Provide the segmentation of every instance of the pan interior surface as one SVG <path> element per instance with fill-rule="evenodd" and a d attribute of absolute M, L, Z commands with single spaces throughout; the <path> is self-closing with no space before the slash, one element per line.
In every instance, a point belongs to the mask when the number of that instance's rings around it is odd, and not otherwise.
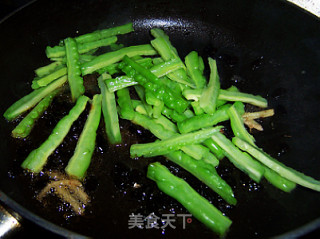
<path fill-rule="evenodd" d="M 30 83 L 34 76 L 33 69 L 49 63 L 43 51 L 47 45 L 54 46 L 62 39 L 133 21 L 135 32 L 118 38 L 120 42 L 129 45 L 148 43 L 152 38 L 148 30 L 154 27 L 163 28 L 183 59 L 190 51 L 195 50 L 205 59 L 210 56 L 217 60 L 222 89 L 235 84 L 242 91 L 263 96 L 268 99 L 270 107 L 275 109 L 276 115 L 263 121 L 264 132 L 254 134 L 258 145 L 281 162 L 317 179 L 320 174 L 319 127 L 320 24 L 319 20 L 302 12 L 280 1 L 234 1 L 230 3 L 221 0 L 196 2 L 192 1 L 120 1 L 116 3 L 108 1 L 67 1 L 55 0 L 35 2 L 0 24 L 0 31 L 4 37 L 0 39 L 1 85 L 1 112 L 22 96 L 30 92 Z M 233 221 L 228 237 L 238 237 L 257 238 L 275 236 L 295 229 L 314 221 L 310 230 L 320 226 L 320 200 L 319 193 L 299 187 L 289 194 L 281 192 L 264 181 L 258 185 L 236 169 L 224 159 L 216 170 L 234 189 L 238 204 L 232 207 L 192 176 L 177 166 L 160 157 L 152 159 L 141 158 L 137 160 L 130 159 L 129 150 L 130 145 L 137 142 L 148 142 L 156 140 L 150 133 L 123 120 L 121 124 L 124 141 L 121 147 L 112 147 L 107 144 L 103 131 L 98 135 L 96 151 L 84 186 L 93 199 L 82 218 L 75 216 L 59 201 L 52 196 L 45 207 L 36 200 L 35 192 L 45 185 L 47 178 L 43 176 L 24 175 L 20 167 L 22 160 L 47 137 L 54 125 L 57 115 L 63 115 L 67 109 L 62 99 L 58 99 L 39 122 L 29 140 L 20 141 L 10 138 L 10 133 L 15 124 L 1 119 L 1 144 L 0 189 L 6 196 L 1 193 L 0 198 L 10 204 L 12 199 L 24 208 L 16 207 L 23 215 L 28 213 L 26 209 L 57 225 L 87 236 L 100 237 L 129 237 L 142 236 L 160 238 L 163 234 L 169 238 L 199 236 L 205 238 L 214 236 L 212 232 L 195 219 L 183 229 L 183 221 L 176 219 L 176 228 L 154 229 L 128 229 L 129 215 L 139 214 L 146 216 L 152 213 L 159 216 L 166 214 L 184 214 L 188 213 L 179 203 L 160 192 L 154 183 L 145 177 L 148 163 L 159 160 L 177 175 L 187 180 L 193 188 L 208 199 Z M 63 167 L 72 154 L 75 143 L 71 133 L 63 146 L 58 148 L 60 160 L 52 158 L 46 169 L 54 166 Z M 78 135 L 86 118 L 83 114 L 73 128 L 73 133 Z M 37 222 L 46 227 L 42 219 Z M 136 182 L 140 188 L 132 187 Z"/>

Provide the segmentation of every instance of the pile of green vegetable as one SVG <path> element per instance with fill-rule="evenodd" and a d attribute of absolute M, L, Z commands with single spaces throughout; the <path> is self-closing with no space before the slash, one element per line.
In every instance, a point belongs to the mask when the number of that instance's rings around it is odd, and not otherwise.
<path fill-rule="evenodd" d="M 293 190 L 297 184 L 320 192 L 320 182 L 280 163 L 257 146 L 254 138 L 247 130 L 244 124 L 245 103 L 267 109 L 267 100 L 262 97 L 241 92 L 234 86 L 228 89 L 221 89 L 216 61 L 209 57 L 210 76 L 208 81 L 204 74 L 204 60 L 194 51 L 190 52 L 183 61 L 163 30 L 159 29 L 151 29 L 151 35 L 155 38 L 148 44 L 125 47 L 117 43 L 117 35 L 130 33 L 134 30 L 132 23 L 87 34 L 72 38 L 67 38 L 54 47 L 47 47 L 46 54 L 53 63 L 35 70 L 37 76 L 32 83 L 33 91 L 16 102 L 3 114 L 10 122 L 28 111 L 28 113 L 12 132 L 12 137 L 23 138 L 28 136 L 37 119 L 41 116 L 62 89 L 68 83 L 74 105 L 68 114 L 59 121 L 46 141 L 32 151 L 22 164 L 23 168 L 35 173 L 40 172 L 51 154 L 62 142 L 73 124 L 84 110 L 89 101 L 91 108 L 73 155 L 65 169 L 67 175 L 81 180 L 85 177 L 95 146 L 96 132 L 100 122 L 102 112 L 106 131 L 110 145 L 122 142 L 118 116 L 139 125 L 152 132 L 160 140 L 150 143 L 132 145 L 130 149 L 131 157 L 152 157 L 162 155 L 192 174 L 222 197 L 228 204 L 235 205 L 237 201 L 231 187 L 218 174 L 216 170 L 220 160 L 225 157 L 257 183 L 264 178 L 276 187 L 286 192 Z M 148 166 L 147 177 L 155 181 L 161 190 L 178 201 L 201 222 L 220 235 L 224 235 L 232 224 L 231 220 L 200 195 L 184 180 L 175 176 L 164 166 L 157 162 Z M 97 82 L 101 92 L 90 99 L 85 95 L 84 76 L 93 73 L 99 73 Z M 232 139 L 227 138 L 220 123 L 229 121 L 234 135 Z M 98 55 L 96 53 L 97 48 L 108 46 L 110 50 Z M 132 99 L 133 91 L 140 99 Z"/>

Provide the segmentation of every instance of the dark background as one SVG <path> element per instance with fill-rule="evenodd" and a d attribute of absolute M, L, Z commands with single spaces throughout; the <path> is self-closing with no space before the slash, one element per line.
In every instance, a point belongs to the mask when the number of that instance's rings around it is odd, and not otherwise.
<path fill-rule="evenodd" d="M 23 219 L 22 224 L 22 229 L 20 230 L 16 233 L 10 236 L 12 238 L 25 238 L 29 237 L 38 238 L 43 238 L 44 236 L 48 238 L 59 238 L 59 236 L 45 230 L 31 222 Z M 30 2 L 32 1 L 28 0 L 0 0 L 0 21 L 8 16 L 13 13 L 21 7 Z M 304 238 L 320 238 L 320 229 L 318 229 L 318 230 L 308 235 L 303 237 Z"/>
<path fill-rule="evenodd" d="M 0 19 L 4 18 L 5 17 L 17 9 L 29 2 L 31 1 L 29 0 L 1 0 L 0 3 Z"/>

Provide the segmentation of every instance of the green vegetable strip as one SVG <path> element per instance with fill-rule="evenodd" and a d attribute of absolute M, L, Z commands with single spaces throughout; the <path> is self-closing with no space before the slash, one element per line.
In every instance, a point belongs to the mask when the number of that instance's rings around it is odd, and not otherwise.
<path fill-rule="evenodd" d="M 202 108 L 201 109 L 199 101 L 195 101 L 191 102 L 191 105 L 195 114 L 196 115 L 200 115 L 204 114 L 204 112 Z"/>
<path fill-rule="evenodd" d="M 217 101 L 219 93 L 220 85 L 219 77 L 217 69 L 216 61 L 209 57 L 208 59 L 211 73 L 210 72 L 210 77 L 209 82 L 206 88 L 204 89 L 202 94 L 200 98 L 200 106 L 205 112 L 209 114 L 213 114 L 216 110 Z"/>
<path fill-rule="evenodd" d="M 191 173 L 196 177 L 207 185 L 213 190 L 220 194 L 228 203 L 232 204 L 236 203 L 232 190 L 228 184 L 215 173 L 214 165 L 212 160 L 209 158 L 210 161 L 208 163 L 204 157 L 203 160 L 195 160 L 188 156 L 183 153 L 177 155 L 176 153 L 170 154 L 168 155 L 168 159 L 176 163 Z M 147 129 L 151 132 L 157 137 L 161 139 L 169 138 L 174 135 L 171 131 L 167 130 L 161 125 L 155 122 L 155 119 L 152 119 L 145 115 L 135 112 L 135 115 L 132 121 L 132 123 L 139 125 Z M 190 146 L 186 146 L 182 148 L 186 148 Z M 204 169 L 200 171 L 201 167 Z"/>
<path fill-rule="evenodd" d="M 264 98 L 258 95 L 257 96 L 255 95 L 239 92 L 230 91 L 221 89 L 218 98 L 219 100 L 234 101 L 238 101 L 251 104 L 262 108 L 266 108 L 268 105 L 267 100 Z"/>
<path fill-rule="evenodd" d="M 199 160 L 195 160 L 191 157 L 184 153 L 180 151 L 176 151 L 170 153 L 166 155 L 167 159 L 175 163 L 186 170 L 192 174 L 218 194 L 231 205 L 236 205 L 237 201 L 234 195 L 231 187 L 219 176 L 214 167 L 210 166 L 206 162 Z"/>
<path fill-rule="evenodd" d="M 168 130 L 165 130 L 163 126 L 162 125 L 155 122 L 154 120 L 147 116 L 139 113 L 137 112 L 135 112 L 134 116 L 131 122 L 137 125 L 139 125 L 148 130 L 154 135 L 158 138 L 163 139 L 169 138 L 173 136 L 173 132 Z"/>
<path fill-rule="evenodd" d="M 88 62 L 94 59 L 95 58 L 97 57 L 94 55 L 90 55 L 89 53 L 87 54 L 82 54 L 79 56 L 79 60 L 81 64 L 85 62 Z"/>
<path fill-rule="evenodd" d="M 160 103 L 153 106 L 153 117 L 155 118 L 159 118 L 161 115 L 161 113 L 163 109 L 164 105 L 163 101 L 160 102 Z"/>
<path fill-rule="evenodd" d="M 75 40 L 71 38 L 68 38 L 64 40 L 64 41 L 66 49 L 67 62 L 68 74 L 68 80 L 71 92 L 72 100 L 74 101 L 78 99 L 78 97 L 84 94 L 85 90 L 83 83 L 83 80 L 81 76 L 80 64 L 79 59 L 79 55 L 77 47 L 77 44 Z"/>
<path fill-rule="evenodd" d="M 215 156 L 220 160 L 224 158 L 225 157 L 224 150 L 210 138 L 206 140 L 203 143 L 205 146 L 209 148 L 212 153 L 214 153 Z"/>
<path fill-rule="evenodd" d="M 168 77 L 164 76 L 158 79 L 163 83 L 161 84 L 164 84 L 165 85 L 173 91 L 174 91 L 176 95 L 178 95 L 182 97 L 182 90 L 183 86 L 181 84 L 171 80 Z"/>
<path fill-rule="evenodd" d="M 164 84 L 165 84 L 171 89 L 177 92 L 180 94 L 181 90 L 179 85 L 175 82 L 163 77 L 161 76 L 163 76 L 173 71 L 182 67 L 182 63 L 177 61 L 176 59 L 165 62 L 163 62 L 150 68 L 150 70 L 155 76 L 160 77 L 160 81 Z M 133 79 L 132 77 L 124 76 L 119 76 L 107 82 L 107 84 L 108 90 L 113 92 L 120 89 L 130 86 L 139 84 L 138 83 L 138 82 Z M 136 62 L 145 67 L 145 63 L 139 63 L 142 61 L 137 60 Z M 150 60 L 152 59 L 148 58 L 146 58 Z M 103 71 L 104 72 L 108 70 Z"/>
<path fill-rule="evenodd" d="M 56 91 L 47 96 L 36 105 L 32 110 L 15 128 L 12 132 L 12 136 L 16 138 L 23 138 L 27 137 L 30 133 L 34 125 L 36 120 L 41 117 L 41 116 L 51 103 L 53 99 L 58 92 L 57 89 Z"/>
<path fill-rule="evenodd" d="M 151 67 L 150 71 L 158 77 L 160 77 L 164 76 L 168 74 L 184 67 L 183 63 L 180 60 L 176 59 L 171 59 L 173 60 L 166 61 L 153 66 L 154 67 Z"/>
<path fill-rule="evenodd" d="M 112 75 L 117 73 L 121 73 L 121 71 L 118 67 L 119 63 L 115 63 L 110 65 L 109 65 L 98 70 L 96 71 L 100 74 L 107 72 L 108 74 Z M 144 58 L 138 59 L 136 61 L 143 66 L 148 69 L 152 67 L 153 66 L 152 59 L 148 57 L 149 58 L 145 57 Z"/>
<path fill-rule="evenodd" d="M 58 88 L 62 86 L 67 80 L 67 76 L 63 76 L 50 84 L 48 86 L 38 89 L 35 90 L 29 94 L 17 101 L 6 110 L 3 116 L 8 120 L 12 120 L 16 118 L 23 113 L 28 110 L 35 106 L 38 102 Z"/>
<path fill-rule="evenodd" d="M 156 55 L 157 53 L 152 47 L 150 44 L 144 44 L 146 45 L 141 45 L 126 47 L 116 51 L 106 53 L 98 56 L 94 59 L 92 61 L 84 63 L 81 68 L 83 76 L 94 72 L 102 68 L 117 62 L 121 61 L 124 56 L 126 55 L 129 57 L 131 57 L 139 55 Z"/>
<path fill-rule="evenodd" d="M 185 114 L 176 112 L 175 110 L 170 109 L 166 107 L 165 106 L 162 112 L 162 114 L 166 116 L 168 118 L 174 121 L 175 122 L 180 122 L 187 119 L 188 118 Z"/>
<path fill-rule="evenodd" d="M 176 133 L 176 129 L 171 126 L 172 122 L 166 118 L 162 116 L 157 119 L 152 119 L 146 116 L 135 113 L 134 117 L 132 122 L 143 127 L 147 129 L 151 132 L 158 138 L 162 140 L 179 135 Z M 181 147 L 181 150 L 192 157 L 198 160 L 203 160 L 208 163 L 216 167 L 219 163 L 218 159 L 213 155 L 209 151 L 209 149 L 199 144 L 194 144 Z M 169 121 L 171 124 L 168 124 Z M 141 112 L 144 113 L 146 112 Z"/>
<path fill-rule="evenodd" d="M 63 65 L 65 63 L 62 61 L 57 61 L 53 62 L 45 66 L 37 68 L 35 71 L 35 74 L 39 77 L 43 77 L 51 73 L 56 70 L 59 66 Z"/>
<path fill-rule="evenodd" d="M 284 165 L 280 162 L 270 156 L 257 147 L 253 146 L 248 143 L 237 137 L 234 137 L 232 141 L 237 146 L 242 150 L 247 152 L 263 164 L 269 168 L 273 170 L 283 177 L 293 182 L 305 187 L 312 189 L 316 191 L 320 191 L 320 181 L 313 178 Z"/>
<path fill-rule="evenodd" d="M 232 130 L 235 136 L 236 136 L 248 142 L 253 145 L 255 145 L 255 140 L 253 136 L 249 134 L 244 125 L 243 120 L 241 116 L 236 109 L 237 106 L 235 106 L 239 103 L 242 104 L 239 102 L 237 102 L 228 109 L 228 114 L 230 118 L 230 122 Z"/>
<path fill-rule="evenodd" d="M 62 67 L 58 69 L 57 69 L 51 73 L 41 78 L 35 78 L 32 83 L 32 89 L 36 89 L 41 87 L 46 86 L 53 81 L 67 74 L 67 67 Z"/>
<path fill-rule="evenodd" d="M 123 89 L 117 91 L 118 100 L 117 101 L 120 108 L 120 114 L 121 118 L 129 120 L 132 120 L 134 116 L 134 111 L 128 87 Z"/>
<path fill-rule="evenodd" d="M 79 54 L 87 53 L 91 51 L 92 50 L 99 48 L 99 47 L 108 46 L 111 44 L 116 42 L 118 37 L 114 36 L 112 37 L 111 37 L 95 41 L 82 44 L 77 43 L 78 45 L 78 50 Z M 48 46 L 46 49 L 46 54 L 48 58 L 64 57 L 66 53 L 66 50 L 64 46 L 60 46 L 50 47 Z"/>
<path fill-rule="evenodd" d="M 265 167 L 265 171 L 264 176 L 266 179 L 268 181 L 274 186 L 285 192 L 290 192 L 296 187 L 296 183 L 293 182 L 279 175 L 279 174 L 272 170 L 267 167 Z"/>
<path fill-rule="evenodd" d="M 219 132 L 217 132 L 211 137 L 225 152 L 226 157 L 238 168 L 242 171 L 249 175 L 249 177 L 253 179 L 254 181 L 259 182 L 264 174 L 264 167 L 257 161 L 253 159 L 248 155 L 239 150 L 228 138 Z"/>
<path fill-rule="evenodd" d="M 98 83 L 101 91 L 102 99 L 102 110 L 104 118 L 105 125 L 105 129 L 108 139 L 111 144 L 114 144 L 121 143 L 122 139 L 121 137 L 120 128 L 117 109 L 116 105 L 116 101 L 114 93 L 108 91 L 105 84 L 104 77 L 106 75 L 101 75 L 98 79 Z"/>
<path fill-rule="evenodd" d="M 187 72 L 188 74 L 191 78 L 196 87 L 201 89 L 204 88 L 206 84 L 206 80 L 202 73 L 202 71 L 200 65 L 198 53 L 195 51 L 191 51 L 185 58 L 185 63 L 187 68 Z"/>
<path fill-rule="evenodd" d="M 132 77 L 128 77 L 127 75 L 121 75 L 123 76 L 119 76 L 106 81 L 106 86 L 107 84 L 108 91 L 113 92 L 127 87 L 132 86 L 138 85 L 138 81 L 137 83 Z"/>
<path fill-rule="evenodd" d="M 135 144 L 131 146 L 130 151 L 131 158 L 143 156 L 146 157 L 150 157 L 167 154 L 170 152 L 175 151 L 186 145 L 195 144 L 200 143 L 211 136 L 222 128 L 217 126 L 217 127 L 200 130 L 196 132 L 175 136 L 168 139 L 163 140 L 150 143 L 142 144 Z"/>
<path fill-rule="evenodd" d="M 197 87 L 193 84 L 194 83 L 189 82 L 189 78 L 186 73 L 183 69 L 179 69 L 173 72 L 168 73 L 167 76 L 169 78 L 173 81 L 180 83 L 183 89 L 187 86 L 193 88 Z"/>
<path fill-rule="evenodd" d="M 151 41 L 151 44 L 157 51 L 164 60 L 164 61 L 168 61 L 172 59 L 178 59 L 182 62 L 180 58 L 173 52 L 171 43 L 162 37 L 160 37 Z M 191 83 L 189 78 L 187 75 L 186 71 L 183 69 L 179 69 L 169 74 L 168 75 L 168 76 L 171 80 L 176 81 L 182 84 L 187 85 L 194 88 L 196 86 L 195 85 Z M 169 42 L 170 45 L 168 45 L 168 42 Z"/>
<path fill-rule="evenodd" d="M 186 88 L 182 93 L 184 97 L 188 100 L 190 100 L 199 101 L 204 89 L 190 89 Z M 239 90 L 234 86 L 232 86 L 225 90 L 220 89 L 217 101 L 217 107 L 218 107 L 228 102 L 226 100 L 222 100 L 223 98 L 225 96 L 220 97 L 220 93 L 221 91 L 223 92 L 227 91 L 234 92 L 239 92 Z M 221 97 L 222 99 L 220 99 Z M 235 101 L 234 99 L 233 101 Z"/>
<path fill-rule="evenodd" d="M 68 133 L 74 121 L 78 119 L 78 118 L 85 108 L 89 98 L 85 96 L 80 96 L 77 101 L 75 106 L 70 110 L 69 114 L 64 117 L 59 121 L 46 141 L 41 144 L 40 147 L 32 151 L 29 155 L 24 161 L 21 166 L 24 168 L 36 173 L 40 172 L 45 164 L 48 158 L 56 148 L 60 145 L 64 138 Z"/>
<path fill-rule="evenodd" d="M 185 152 L 188 155 L 197 160 L 203 160 L 207 163 L 213 165 L 211 166 L 215 167 L 219 165 L 219 161 L 214 155 L 210 153 L 209 149 L 204 146 L 200 144 L 191 144 L 193 145 L 188 145 L 181 148 L 181 151 Z"/>
<path fill-rule="evenodd" d="M 163 100 L 164 104 L 168 107 L 175 110 L 180 113 L 184 112 L 188 106 L 188 102 L 175 92 L 161 82 L 150 70 L 146 69 L 128 57 L 126 55 L 123 59 L 124 64 L 120 67 L 128 76 L 132 76 L 136 81 L 146 89 L 146 91 L 152 92 L 157 99 Z"/>
<path fill-rule="evenodd" d="M 134 86 L 134 88 L 142 103 L 147 113 L 147 115 L 151 117 L 153 112 L 152 106 L 147 103 L 146 101 L 145 90 L 142 86 L 138 85 Z"/>
<path fill-rule="evenodd" d="M 209 149 L 205 147 L 202 145 L 196 144 L 192 144 L 194 145 L 190 145 L 182 147 L 181 150 L 192 157 L 198 160 L 202 160 L 201 159 L 214 166 L 214 167 L 218 166 L 219 162 L 219 161 L 214 155 L 210 153 Z M 163 130 L 162 131 L 156 126 L 154 127 L 158 128 L 157 134 L 156 136 L 161 139 L 165 139 L 173 136 L 178 134 L 177 126 L 172 122 L 164 116 L 160 115 L 159 118 L 153 118 L 151 123 L 144 122 L 144 124 L 138 124 L 142 126 L 145 124 L 149 124 L 148 128 L 149 128 L 151 132 L 154 124 L 155 123 L 159 124 L 163 126 Z M 142 114 L 147 115 L 147 113 L 143 105 L 141 104 L 140 104 L 136 106 L 136 111 Z M 167 131 L 173 132 L 171 133 L 173 134 L 168 133 Z M 150 119 L 148 119 L 144 121 L 148 121 Z"/>
<path fill-rule="evenodd" d="M 99 30 L 94 32 L 75 37 L 75 39 L 78 43 L 82 43 L 95 41 L 99 40 L 103 38 L 111 37 L 112 36 L 126 34 L 134 31 L 132 23 L 128 23 L 123 25 L 122 25 L 111 28 Z"/>
<path fill-rule="evenodd" d="M 70 176 L 82 180 L 90 164 L 92 155 L 94 151 L 95 147 L 96 136 L 96 132 L 100 122 L 101 112 L 101 94 L 98 95 L 94 95 L 91 105 L 91 108 L 87 119 L 78 141 L 73 155 L 69 161 L 67 166 L 65 169 L 66 173 Z"/>
<path fill-rule="evenodd" d="M 213 114 L 212 115 L 208 114 L 204 114 L 195 116 L 191 118 L 186 119 L 182 121 L 177 123 L 180 133 L 187 133 L 203 128 L 213 126 L 221 122 L 228 120 L 229 118 L 227 111 L 230 106 L 231 105 L 225 105 L 220 108 Z"/>
<path fill-rule="evenodd" d="M 157 118 L 153 118 L 152 120 L 156 123 L 161 125 L 165 128 L 163 129 L 166 130 L 176 133 L 178 133 L 178 130 L 176 124 L 175 124 L 169 120 L 169 119 L 162 115 L 161 115 Z M 148 114 L 143 104 L 141 102 L 139 105 L 135 106 L 135 110 L 139 113 L 144 115 L 148 115 Z"/>
<path fill-rule="evenodd" d="M 86 54 L 80 54 L 79 56 L 79 60 L 81 64 L 85 62 L 87 62 L 92 60 L 97 57 L 96 56 L 91 54 L 95 54 L 93 53 L 95 52 L 91 51 Z M 56 61 L 60 62 L 64 65 L 65 65 L 67 60 L 66 57 L 66 56 L 63 57 L 51 58 L 52 61 Z"/>
<path fill-rule="evenodd" d="M 182 93 L 184 97 L 188 100 L 200 101 L 199 100 L 203 92 L 203 89 L 187 89 L 189 88 L 185 89 Z"/>
<path fill-rule="evenodd" d="M 111 51 L 115 51 L 120 49 L 124 47 L 124 44 L 118 44 L 114 43 L 110 45 L 110 49 Z"/>
<path fill-rule="evenodd" d="M 152 114 L 153 118 L 159 118 L 164 107 L 164 103 L 163 101 L 159 99 L 154 96 L 153 92 L 149 91 L 151 90 L 146 90 L 145 93 L 147 105 L 148 104 L 153 106 L 152 110 Z"/>
<path fill-rule="evenodd" d="M 160 39 L 163 40 L 163 41 L 168 48 L 168 50 L 167 51 L 163 51 L 163 55 L 169 55 L 166 57 L 161 57 L 166 61 L 173 58 L 173 59 L 177 59 L 181 60 L 176 49 L 171 43 L 168 35 L 161 29 L 157 28 L 152 28 L 150 32 L 152 33 L 150 34 L 156 38 L 156 39 Z"/>
<path fill-rule="evenodd" d="M 199 56 L 199 61 L 198 59 L 199 64 L 198 69 L 201 70 L 199 71 L 203 73 L 204 69 L 205 69 L 204 62 L 201 56 Z"/>
<path fill-rule="evenodd" d="M 175 176 L 171 174 L 169 170 L 158 162 L 149 165 L 147 175 L 147 177 L 155 181 L 161 191 L 172 197 L 182 204 L 193 216 L 203 223 L 212 230 L 220 235 L 224 235 L 232 223 L 232 222 L 229 218 L 225 216 L 207 200 L 199 194 L 187 183 L 182 179 Z"/>

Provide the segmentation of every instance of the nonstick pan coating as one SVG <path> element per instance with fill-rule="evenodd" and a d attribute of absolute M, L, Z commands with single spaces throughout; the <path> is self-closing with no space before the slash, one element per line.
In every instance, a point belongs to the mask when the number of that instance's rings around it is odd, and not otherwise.
<path fill-rule="evenodd" d="M 269 100 L 270 107 L 275 109 L 276 115 L 271 119 L 263 120 L 264 132 L 255 134 L 259 146 L 282 162 L 319 180 L 320 172 L 319 134 L 320 98 L 320 23 L 318 19 L 280 1 L 273 0 L 253 1 L 145 1 L 69 1 L 56 0 L 52 1 L 37 1 L 18 12 L 0 24 L 1 99 L 0 104 L 2 112 L 15 101 L 29 92 L 34 69 L 48 63 L 43 50 L 48 45 L 56 45 L 60 39 L 126 23 L 132 21 L 136 30 L 133 34 L 121 37 L 120 41 L 128 45 L 147 43 L 151 38 L 149 31 L 152 27 L 164 28 L 182 58 L 193 49 L 205 58 L 209 56 L 216 58 L 223 89 L 233 84 L 243 91 L 264 96 Z M 140 213 L 145 216 L 153 212 L 158 216 L 168 213 L 188 213 L 182 206 L 159 191 L 154 183 L 146 178 L 146 167 L 151 161 L 160 160 L 179 176 L 185 178 L 196 190 L 207 198 L 234 221 L 228 237 L 260 238 L 278 235 L 295 230 L 295 236 L 320 226 L 320 200 L 319 193 L 299 187 L 289 194 L 281 192 L 264 181 L 258 186 L 223 159 L 218 171 L 234 189 L 238 204 L 235 208 L 227 205 L 215 194 L 183 170 L 161 158 L 132 160 L 129 156 L 129 144 L 137 142 L 146 142 L 155 140 L 149 133 L 140 128 L 121 120 L 126 144 L 119 150 L 108 146 L 102 131 L 98 138 L 95 156 L 84 186 L 93 197 L 84 217 L 71 216 L 66 207 L 53 198 L 46 208 L 36 200 L 34 191 L 45 185 L 45 176 L 39 178 L 23 175 L 19 166 L 25 156 L 47 136 L 57 114 L 63 115 L 64 103 L 57 100 L 38 124 L 30 140 L 19 142 L 10 138 L 10 132 L 14 124 L 1 120 L 1 135 L 0 198 L 26 217 L 57 233 L 66 234 L 66 229 L 85 235 L 96 237 L 164 237 L 214 237 L 213 233 L 195 219 L 182 230 L 182 221 L 176 223 L 176 229 L 128 229 L 128 215 Z M 72 152 L 73 143 L 71 134 L 69 142 L 65 144 L 66 151 L 59 147 L 62 167 Z M 79 131 L 84 119 L 73 127 L 75 134 Z M 134 181 L 142 186 L 137 189 L 133 188 Z M 298 228 L 311 222 L 304 231 Z M 48 167 L 55 165 L 53 158 Z"/>

